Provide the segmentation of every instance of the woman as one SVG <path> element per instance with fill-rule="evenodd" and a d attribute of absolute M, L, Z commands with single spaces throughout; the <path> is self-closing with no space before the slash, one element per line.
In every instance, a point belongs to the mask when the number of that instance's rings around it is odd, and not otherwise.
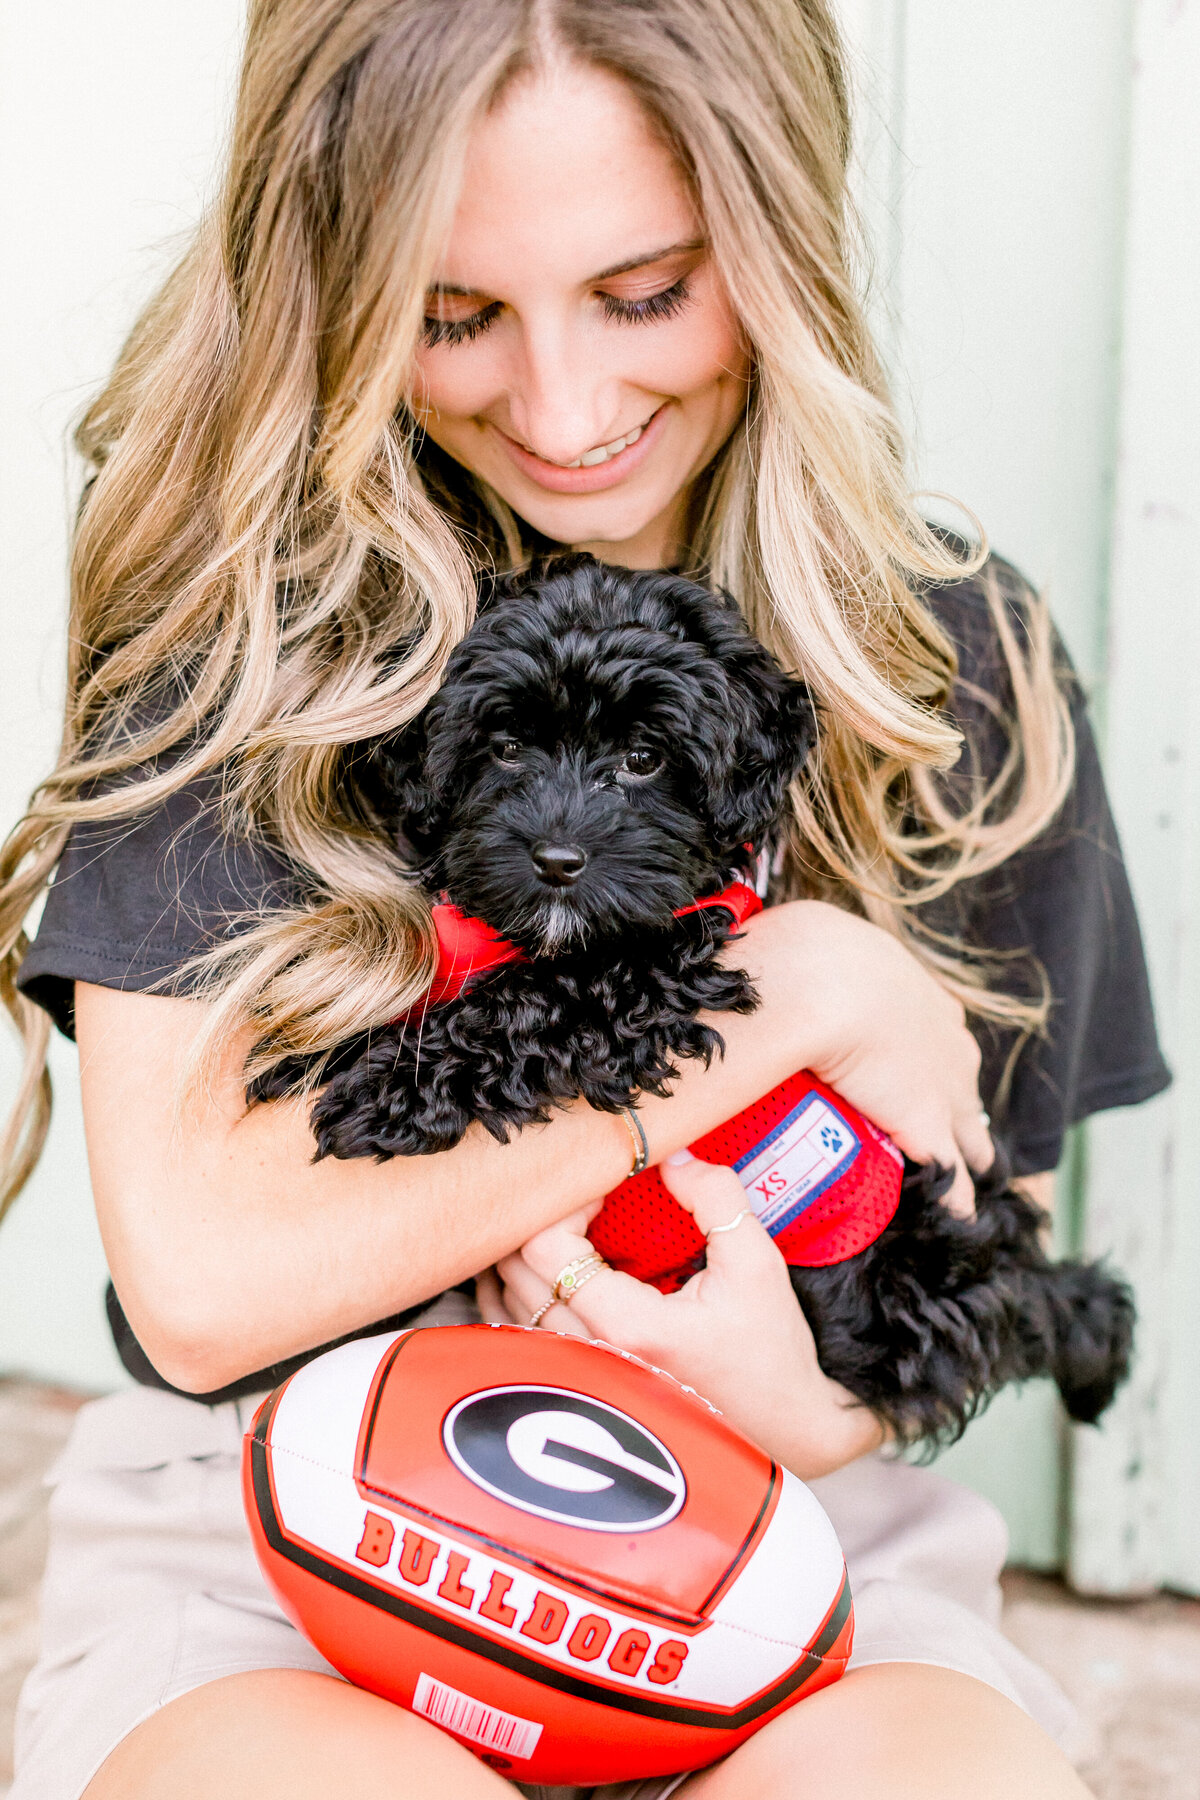
<path fill-rule="evenodd" d="M 764 996 L 753 1018 L 722 1021 L 727 1057 L 640 1108 L 655 1160 L 706 1229 L 735 1215 L 737 1182 L 676 1153 L 799 1066 L 815 1068 L 917 1156 L 956 1165 L 955 1206 L 992 1155 L 964 1003 L 984 1038 L 989 1105 L 1006 1089 L 1022 1168 L 1049 1171 L 1069 1119 L 1162 1085 L 1136 935 L 1079 705 L 1037 605 L 998 564 L 967 580 L 961 548 L 932 533 L 910 506 L 890 415 L 847 271 L 844 87 L 835 30 L 818 0 L 257 0 L 222 206 L 137 330 L 80 436 L 94 470 L 76 541 L 70 696 L 64 755 L 11 841 L 3 871 L 10 999 L 30 1043 L 14 1189 L 33 1163 L 44 1122 L 45 1009 L 78 1037 L 92 1178 L 114 1284 L 109 1311 L 138 1389 L 87 1408 L 58 1474 L 42 1659 L 25 1692 L 14 1800 L 157 1800 L 158 1795 L 511 1795 L 512 1787 L 432 1726 L 339 1683 L 275 1610 L 254 1569 L 236 1498 L 236 1444 L 256 1394 L 319 1345 L 403 1317 L 462 1318 L 471 1276 L 498 1263 L 482 1298 L 524 1320 L 541 1307 L 591 1204 L 629 1170 L 626 1125 L 577 1105 L 503 1149 L 479 1138 L 420 1163 L 313 1165 L 302 1105 L 242 1106 L 247 1073 L 396 1016 L 430 978 L 430 920 L 354 786 L 352 747 L 413 715 L 471 617 L 476 569 L 565 543 L 636 568 L 683 563 L 730 587 L 758 633 L 814 686 L 823 738 L 776 859 L 776 900 L 736 949 Z M 768 1240 L 739 1231 L 703 1300 L 624 1317 L 627 1338 L 697 1385 L 823 1494 L 850 1556 L 861 1625 L 857 1666 L 710 1772 L 637 1788 L 642 1797 L 995 1795 L 1072 1796 L 1084 1791 L 1042 1725 L 1061 1726 L 1055 1695 L 988 1620 L 1002 1548 L 990 1509 L 923 1472 L 862 1459 L 880 1433 L 823 1375 Z M 1039 985 L 1011 955 L 989 987 L 987 951 L 1049 955 L 1066 1024 L 1041 1054 L 1009 1055 L 1046 1011 Z M 1126 968 L 1124 1036 L 1107 1029 L 1107 962 Z M 59 869 L 32 949 L 19 923 L 56 863 Z M 608 1309 L 597 1277 L 585 1328 Z M 1119 925 L 1101 941 L 1088 909 Z"/>

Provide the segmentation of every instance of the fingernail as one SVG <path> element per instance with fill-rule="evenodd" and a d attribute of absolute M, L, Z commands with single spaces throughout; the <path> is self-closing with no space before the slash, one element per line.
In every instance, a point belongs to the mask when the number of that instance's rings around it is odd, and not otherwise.
<path fill-rule="evenodd" d="M 695 1159 L 691 1150 L 685 1147 L 669 1155 L 665 1160 L 666 1164 L 673 1166 L 681 1166 Z"/>

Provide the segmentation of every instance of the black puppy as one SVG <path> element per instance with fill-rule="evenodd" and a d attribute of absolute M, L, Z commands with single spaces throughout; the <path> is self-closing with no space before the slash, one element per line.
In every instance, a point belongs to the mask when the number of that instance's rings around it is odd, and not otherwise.
<path fill-rule="evenodd" d="M 449 662 L 442 688 L 418 721 L 372 756 L 373 805 L 393 820 L 405 855 L 418 860 L 430 889 L 507 939 L 520 957 L 479 976 L 460 996 L 433 1004 L 345 1052 L 312 1114 L 320 1155 L 386 1157 L 448 1148 L 477 1119 L 500 1140 L 577 1094 L 608 1111 L 666 1089 L 681 1057 L 712 1058 L 722 1041 L 696 1012 L 751 1011 L 757 1000 L 745 974 L 716 961 L 736 923 L 725 907 L 680 911 L 753 869 L 815 734 L 810 698 L 749 633 L 732 603 L 671 574 L 626 574 L 578 557 L 500 588 Z M 833 1267 L 791 1269 L 791 1280 L 814 1330 L 821 1366 L 885 1420 L 900 1441 L 951 1439 L 1005 1382 L 1052 1374 L 1072 1418 L 1091 1422 L 1104 1410 L 1128 1367 L 1134 1313 L 1127 1288 L 1094 1263 L 1050 1263 L 1038 1244 L 1042 1215 L 1007 1182 L 1002 1158 L 979 1186 L 976 1218 L 955 1219 L 941 1203 L 950 1173 L 909 1164 L 897 1215 L 869 1248 Z M 257 1092 L 283 1092 L 298 1071 L 283 1069 Z"/>
<path fill-rule="evenodd" d="M 479 976 L 463 993 L 378 1033 L 326 1087 L 312 1115 L 321 1156 L 423 1154 L 452 1147 L 475 1120 L 500 1140 L 580 1094 L 604 1111 L 632 1105 L 640 1092 L 665 1093 L 682 1057 L 709 1060 L 723 1042 L 698 1012 L 751 1011 L 756 998 L 745 974 L 717 962 L 735 920 L 724 907 L 678 912 L 728 886 L 736 872 L 748 875 L 815 734 L 810 698 L 749 633 L 732 603 L 681 577 L 609 570 L 587 558 L 561 559 L 543 579 L 512 582 L 499 590 L 449 661 L 442 687 L 416 723 L 374 753 L 375 805 L 392 816 L 405 851 L 419 861 L 429 889 L 507 940 L 522 957 Z M 293 1072 L 285 1068 L 257 1090 L 260 1095 L 282 1092 Z"/>

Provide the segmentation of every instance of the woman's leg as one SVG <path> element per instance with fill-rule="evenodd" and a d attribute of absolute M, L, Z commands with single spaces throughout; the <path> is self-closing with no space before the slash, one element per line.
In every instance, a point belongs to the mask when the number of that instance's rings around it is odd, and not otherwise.
<path fill-rule="evenodd" d="M 978 1680 L 938 1667 L 893 1662 L 856 1671 L 771 1722 L 721 1764 L 690 1779 L 679 1792 L 678 1800 L 923 1800 L 1085 1800 L 1088 1791 L 1053 1742 L 1016 1704 Z"/>
<path fill-rule="evenodd" d="M 330 1800 L 343 1794 L 359 1800 L 515 1800 L 515 1790 L 448 1735 L 418 1717 L 331 1677 L 291 1669 L 231 1675 L 200 1687 L 169 1703 L 130 1733 L 111 1754 L 86 1789 L 84 1800 Z"/>
<path fill-rule="evenodd" d="M 194 1690 L 152 1716 L 117 1747 L 87 1789 L 85 1800 L 323 1800 L 342 1792 L 379 1800 L 513 1800 L 513 1789 L 452 1739 L 416 1717 L 330 1678 L 290 1670 L 228 1677 Z M 877 1800 L 1063 1800 L 1087 1800 L 1088 1792 L 1051 1740 L 1015 1705 L 983 1683 L 951 1671 L 912 1663 L 861 1669 L 772 1722 L 719 1766 L 691 1778 L 678 1800 Z"/>

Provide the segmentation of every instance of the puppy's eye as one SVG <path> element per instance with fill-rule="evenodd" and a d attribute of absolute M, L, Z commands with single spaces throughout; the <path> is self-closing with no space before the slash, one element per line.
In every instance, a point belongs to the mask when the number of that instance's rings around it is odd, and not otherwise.
<path fill-rule="evenodd" d="M 644 747 L 628 750 L 618 772 L 638 778 L 647 778 L 657 773 L 662 768 L 663 758 L 658 751 Z"/>
<path fill-rule="evenodd" d="M 523 744 L 517 739 L 509 737 L 496 737 L 492 743 L 492 751 L 497 760 L 504 765 L 513 766 L 519 762 L 524 748 Z"/>

